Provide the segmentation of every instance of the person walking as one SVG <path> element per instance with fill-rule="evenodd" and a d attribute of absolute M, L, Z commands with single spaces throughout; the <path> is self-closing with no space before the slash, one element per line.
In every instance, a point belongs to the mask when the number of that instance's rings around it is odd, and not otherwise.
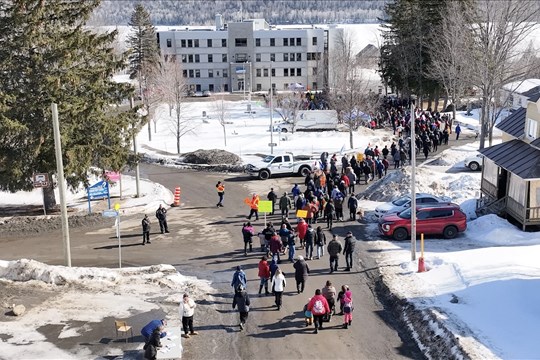
<path fill-rule="evenodd" d="M 459 140 L 459 138 L 461 131 L 462 131 L 460 126 L 459 123 L 458 123 L 455 129 L 456 136 L 456 140 Z"/>
<path fill-rule="evenodd" d="M 270 278 L 270 269 L 267 256 L 265 256 L 267 255 L 263 256 L 259 262 L 258 267 L 258 275 L 260 279 L 260 284 L 258 294 L 260 295 L 262 292 L 263 286 L 265 290 L 265 295 L 269 295 L 268 286 L 268 282 Z"/>
<path fill-rule="evenodd" d="M 345 244 L 343 252 L 344 255 L 345 253 L 346 267 L 345 271 L 350 271 L 353 265 L 353 255 L 355 247 L 356 240 L 357 239 L 353 236 L 351 231 L 349 231 L 346 236 L 345 239 Z"/>
<path fill-rule="evenodd" d="M 348 327 L 352 325 L 352 313 L 354 309 L 353 305 L 352 296 L 352 292 L 348 289 L 347 289 L 343 297 L 343 308 L 344 324 L 344 328 L 348 330 Z"/>
<path fill-rule="evenodd" d="M 142 226 L 143 240 L 142 245 L 145 245 L 145 243 L 151 244 L 150 239 L 150 231 L 151 227 L 149 218 L 147 214 L 146 213 L 142 221 Z"/>
<path fill-rule="evenodd" d="M 321 226 L 318 226 L 316 230 L 315 245 L 316 243 L 317 249 L 317 259 L 320 259 L 323 255 L 324 257 L 324 247 L 326 244 L 326 237 L 324 231 L 323 231 Z"/>
<path fill-rule="evenodd" d="M 288 242 L 288 258 L 290 262 L 294 262 L 295 252 L 295 234 L 291 232 L 289 235 Z"/>
<path fill-rule="evenodd" d="M 247 218 L 249 221 L 254 214 L 256 218 L 256 220 L 259 220 L 258 212 L 259 206 L 259 196 L 255 193 L 253 193 L 250 202 L 250 213 Z"/>
<path fill-rule="evenodd" d="M 297 291 L 298 295 L 304 291 L 306 280 L 307 282 L 308 275 L 310 272 L 309 266 L 308 265 L 302 256 L 298 256 L 298 258 L 296 262 L 295 262 L 293 266 L 295 270 L 295 276 Z"/>
<path fill-rule="evenodd" d="M 325 314 L 329 313 L 330 311 L 329 305 L 327 301 L 324 296 L 322 296 L 320 289 L 316 289 L 314 297 L 312 297 L 308 305 L 307 309 L 313 314 L 315 329 L 314 333 L 317 334 L 319 330 L 323 330 L 322 324 Z"/>
<path fill-rule="evenodd" d="M 332 229 L 333 221 L 335 214 L 335 207 L 332 199 L 330 199 L 326 204 L 324 208 L 324 214 L 326 218 L 327 226 L 327 227 L 330 231 Z"/>
<path fill-rule="evenodd" d="M 198 335 L 198 332 L 194 331 L 193 324 L 193 318 L 196 306 L 197 306 L 194 300 L 190 298 L 186 292 L 183 296 L 183 300 L 184 301 L 180 302 L 179 309 L 180 318 L 182 319 L 182 323 L 184 334 L 181 336 L 185 338 L 190 338 L 191 335 Z"/>
<path fill-rule="evenodd" d="M 335 298 L 337 293 L 335 288 L 330 280 L 328 280 L 325 286 L 322 290 L 322 294 L 326 299 L 332 312 L 335 313 Z"/>
<path fill-rule="evenodd" d="M 248 317 L 249 312 L 250 300 L 247 292 L 242 285 L 238 285 L 236 289 L 235 294 L 233 300 L 232 307 L 234 310 L 237 306 L 240 317 L 240 325 L 239 323 L 240 330 L 243 330 Z"/>
<path fill-rule="evenodd" d="M 284 276 L 279 266 L 276 270 L 275 274 L 272 279 L 271 286 L 272 284 L 272 291 L 274 292 L 275 298 L 275 303 L 277 307 L 277 310 L 280 310 L 282 305 L 282 297 L 284 289 L 286 286 L 286 281 Z"/>
<path fill-rule="evenodd" d="M 293 197 L 293 201 L 295 205 L 295 209 L 299 210 L 302 207 L 298 208 L 296 206 L 297 200 L 300 194 L 301 194 L 301 190 L 298 185 L 298 184 L 295 183 L 292 189 L 291 188 L 291 193 Z"/>
<path fill-rule="evenodd" d="M 156 218 L 158 219 L 160 227 L 161 233 L 169 233 L 166 217 L 167 210 L 160 204 L 158 209 L 156 211 Z"/>
<path fill-rule="evenodd" d="M 356 221 L 356 215 L 358 208 L 358 200 L 353 192 L 348 200 L 347 206 L 348 206 L 350 218 L 350 221 Z"/>
<path fill-rule="evenodd" d="M 308 227 L 308 225 L 303 218 L 300 218 L 298 225 L 297 223 L 297 227 L 296 231 L 298 235 L 298 237 L 300 241 L 300 248 L 303 249 L 304 247 L 304 240 Z"/>
<path fill-rule="evenodd" d="M 280 207 L 282 219 L 288 218 L 289 214 L 289 212 L 292 206 L 292 202 L 290 198 L 285 191 L 283 195 L 280 199 L 279 202 L 279 209 Z"/>
<path fill-rule="evenodd" d="M 313 250 L 315 239 L 316 233 L 311 224 L 309 224 L 304 239 L 306 254 L 306 258 L 307 260 L 311 260 L 313 255 Z"/>
<path fill-rule="evenodd" d="M 341 290 L 338 294 L 337 297 L 337 301 L 339 302 L 340 306 L 340 313 L 337 315 L 343 315 L 344 299 L 345 294 L 349 289 L 347 285 L 342 285 Z"/>
<path fill-rule="evenodd" d="M 280 237 L 274 232 L 270 240 L 269 245 L 270 251 L 273 257 L 277 258 L 278 265 L 280 262 L 281 264 L 280 253 L 282 252 L 283 246 Z"/>
<path fill-rule="evenodd" d="M 267 199 L 272 202 L 272 210 L 270 214 L 270 215 L 274 215 L 275 209 L 275 204 L 278 198 L 276 193 L 275 192 L 273 188 L 271 188 L 271 189 L 267 196 Z"/>
<path fill-rule="evenodd" d="M 247 249 L 249 245 L 249 251 L 251 252 L 253 251 L 252 244 L 252 238 L 255 234 L 255 233 L 254 229 L 249 221 L 248 222 L 243 224 L 242 231 L 243 238 L 244 244 L 244 255 L 247 256 Z"/>
<path fill-rule="evenodd" d="M 223 203 L 225 187 L 223 182 L 219 181 L 218 181 L 216 185 L 216 189 L 218 194 L 219 200 L 216 206 L 219 207 L 223 207 Z"/>
<path fill-rule="evenodd" d="M 329 261 L 330 265 L 330 273 L 331 273 L 338 270 L 339 260 L 339 254 L 341 253 L 342 249 L 341 243 L 337 240 L 337 235 L 333 234 L 332 240 L 329 243 L 327 249 L 330 259 Z"/>
<path fill-rule="evenodd" d="M 242 269 L 240 265 L 238 265 L 234 274 L 233 273 L 233 278 L 231 283 L 231 287 L 233 287 L 233 289 L 237 289 L 238 285 L 242 285 L 245 288 L 247 284 L 246 275 L 244 271 Z"/>

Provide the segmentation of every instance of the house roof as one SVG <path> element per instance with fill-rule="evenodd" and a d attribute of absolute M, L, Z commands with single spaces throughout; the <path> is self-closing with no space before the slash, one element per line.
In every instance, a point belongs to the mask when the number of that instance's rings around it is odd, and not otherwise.
<path fill-rule="evenodd" d="M 479 150 L 480 153 L 497 164 L 497 165 L 522 178 L 527 180 L 540 179 L 540 150 L 523 141 L 516 139 Z"/>
<path fill-rule="evenodd" d="M 535 102 L 540 98 L 540 86 L 536 86 L 527 91 L 521 94 L 524 96 L 530 100 L 528 101 Z"/>
<path fill-rule="evenodd" d="M 516 138 L 519 138 L 523 136 L 525 131 L 526 115 L 526 108 L 520 108 L 515 111 L 496 125 L 497 128 Z"/>
<path fill-rule="evenodd" d="M 530 143 L 530 145 L 532 145 L 534 147 L 538 148 L 540 151 L 540 138 L 539 138 L 535 140 Z"/>
<path fill-rule="evenodd" d="M 534 88 L 540 86 L 540 79 L 533 78 L 529 78 L 531 79 L 520 80 L 509 83 L 504 85 L 503 89 L 507 90 L 507 91 L 523 95 Z"/>

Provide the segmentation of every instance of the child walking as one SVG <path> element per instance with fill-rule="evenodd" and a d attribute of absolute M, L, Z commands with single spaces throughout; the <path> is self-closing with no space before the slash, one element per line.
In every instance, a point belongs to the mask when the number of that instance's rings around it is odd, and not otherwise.
<path fill-rule="evenodd" d="M 343 300 L 343 308 L 344 324 L 344 328 L 347 329 L 349 328 L 347 327 L 352 325 L 352 314 L 353 310 L 352 293 L 350 290 L 347 290 L 344 295 Z"/>

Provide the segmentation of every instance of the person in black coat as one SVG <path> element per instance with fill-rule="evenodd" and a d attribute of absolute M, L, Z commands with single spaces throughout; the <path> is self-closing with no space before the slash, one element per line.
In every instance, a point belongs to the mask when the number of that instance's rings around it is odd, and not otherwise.
<path fill-rule="evenodd" d="M 345 271 L 350 271 L 352 267 L 353 263 L 352 257 L 355 249 L 356 239 L 352 234 L 353 233 L 349 231 L 346 236 L 345 239 L 345 243 L 343 251 L 344 256 L 345 254 L 346 263 L 346 267 Z"/>
<path fill-rule="evenodd" d="M 304 291 L 305 285 L 305 283 L 307 280 L 310 270 L 308 265 L 302 256 L 298 256 L 297 260 L 294 264 L 293 266 L 295 270 L 295 277 L 297 289 L 298 294 L 299 294 Z"/>
<path fill-rule="evenodd" d="M 151 227 L 149 217 L 148 219 L 148 215 L 145 214 L 145 215 L 142 221 L 143 242 L 142 245 L 145 245 L 145 243 L 151 244 L 150 243 L 150 231 Z"/>
<path fill-rule="evenodd" d="M 156 212 L 156 218 L 158 219 L 160 227 L 161 233 L 169 233 L 166 217 L 167 210 L 160 204 L 159 207 Z"/>
<path fill-rule="evenodd" d="M 232 307 L 233 309 L 237 307 L 239 312 L 240 318 L 240 325 L 239 323 L 240 330 L 243 330 L 248 317 L 249 312 L 250 300 L 248 294 L 243 286 L 239 285 L 236 290 L 234 295 Z"/>
<path fill-rule="evenodd" d="M 150 360 L 156 360 L 158 348 L 162 346 L 160 341 L 161 337 L 161 333 L 163 329 L 163 326 L 158 326 L 153 331 L 149 340 L 145 345 L 144 348 L 145 352 L 144 354 L 144 358 Z"/>

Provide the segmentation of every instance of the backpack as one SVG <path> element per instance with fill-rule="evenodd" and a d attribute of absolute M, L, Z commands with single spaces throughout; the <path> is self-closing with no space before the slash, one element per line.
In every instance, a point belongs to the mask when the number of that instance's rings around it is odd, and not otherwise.
<path fill-rule="evenodd" d="M 323 302 L 319 299 L 317 299 L 314 304 L 313 307 L 312 312 L 315 314 L 319 315 L 324 313 L 324 307 Z"/>

